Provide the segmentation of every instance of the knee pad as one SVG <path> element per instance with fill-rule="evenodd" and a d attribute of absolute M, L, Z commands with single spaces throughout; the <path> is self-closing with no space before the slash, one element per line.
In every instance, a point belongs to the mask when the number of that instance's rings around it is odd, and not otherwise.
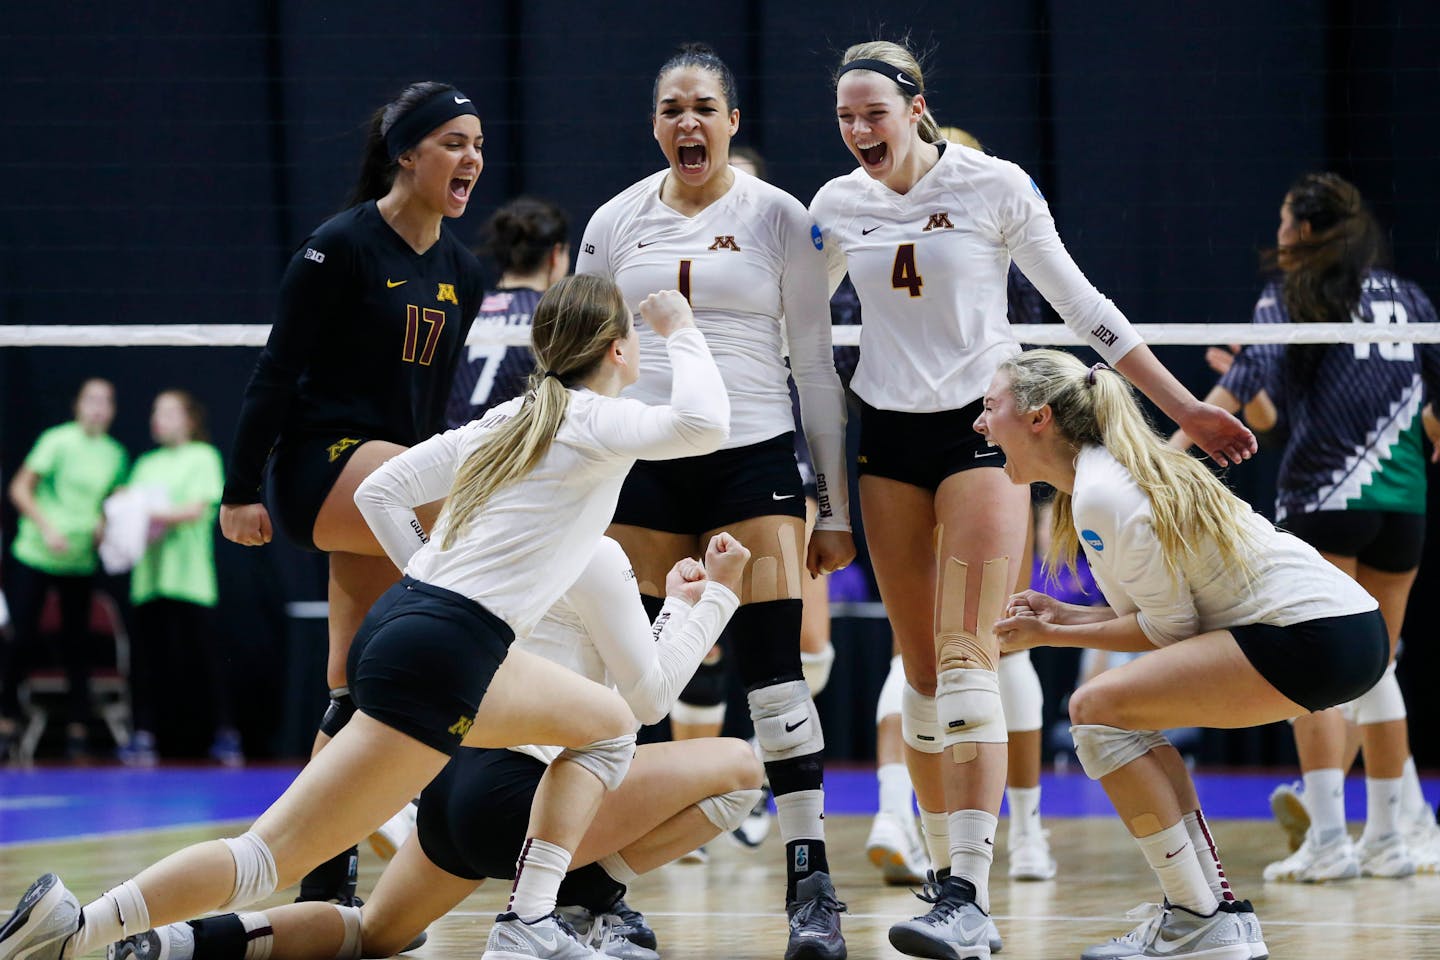
<path fill-rule="evenodd" d="M 1407 715 L 1406 707 L 1396 676 L 1396 664 L 1392 661 L 1380 679 L 1371 689 L 1354 700 L 1342 705 L 1341 709 L 1347 719 L 1359 725 L 1369 725 L 1406 719 Z"/>
<path fill-rule="evenodd" d="M 800 679 L 752 689 L 747 696 L 757 740 L 761 748 L 763 761 L 768 764 L 824 752 L 824 741 L 819 717 L 805 683 Z"/>
<path fill-rule="evenodd" d="M 332 738 L 342 729 L 354 713 L 356 709 L 347 686 L 329 690 L 330 701 L 319 728 L 322 733 Z"/>
<path fill-rule="evenodd" d="M 943 736 L 938 717 L 936 699 L 921 694 L 904 681 L 902 672 L 901 676 L 902 724 L 902 736 L 906 744 L 921 753 L 938 754 L 944 751 Z"/>
<path fill-rule="evenodd" d="M 993 633 L 993 625 L 1001 616 L 1011 587 L 1008 556 L 984 561 L 981 567 L 976 629 L 972 632 L 965 626 L 966 596 L 970 565 L 955 558 L 942 556 L 938 550 L 943 528 L 937 528 L 937 567 L 939 573 L 936 592 L 935 639 L 938 672 L 974 668 L 995 672 L 999 658 L 999 644 Z"/>
<path fill-rule="evenodd" d="M 229 849 L 235 864 L 235 885 L 230 898 L 218 906 L 219 912 L 233 911 L 263 899 L 275 891 L 278 884 L 278 873 L 273 855 L 264 841 L 255 832 L 247 832 L 236 839 L 226 838 L 221 840 Z"/>
<path fill-rule="evenodd" d="M 995 672 L 983 669 L 949 669 L 937 676 L 936 711 L 942 733 L 944 747 L 950 749 L 955 763 L 968 763 L 978 756 L 977 743 L 1004 743 L 1008 741 L 999 689 L 999 678 Z"/>
<path fill-rule="evenodd" d="M 1087 776 L 1097 781 L 1145 755 L 1154 748 L 1167 745 L 1169 741 L 1162 733 L 1155 731 L 1132 731 L 1106 725 L 1084 724 L 1070 727 L 1078 759 Z"/>
<path fill-rule="evenodd" d="M 581 748 L 566 748 L 557 759 L 576 763 L 597 777 L 607 790 L 615 790 L 623 781 L 634 755 L 636 738 L 634 734 L 628 734 L 623 736 L 594 742 Z"/>
<path fill-rule="evenodd" d="M 889 716 L 903 714 L 903 692 L 906 685 L 902 661 L 898 654 L 892 657 L 889 670 L 880 692 L 876 709 L 876 725 Z"/>
<path fill-rule="evenodd" d="M 697 805 L 706 818 L 722 832 L 733 830 L 739 827 L 763 795 L 761 789 L 742 789 L 719 795 L 707 797 L 699 801 Z"/>
<path fill-rule="evenodd" d="M 835 658 L 834 646 L 828 643 L 821 652 L 809 653 L 802 650 L 800 654 L 802 674 L 812 697 L 818 696 L 827 684 Z"/>
<path fill-rule="evenodd" d="M 148 911 L 148 906 L 133 878 L 107 892 L 102 896 L 110 901 L 121 921 L 121 931 L 124 938 L 150 930 L 152 926 Z"/>
<path fill-rule="evenodd" d="M 362 916 L 360 908 L 350 906 L 332 905 L 338 911 L 344 925 L 344 938 L 341 946 L 336 956 L 336 960 L 360 960 L 363 954 L 362 939 Z"/>
<path fill-rule="evenodd" d="M 1006 727 L 1009 732 L 1023 732 L 1040 730 L 1043 725 L 1043 695 L 1040 680 L 1031 660 L 1029 650 L 1001 657 L 998 671 L 1001 699 Z"/>
<path fill-rule="evenodd" d="M 804 675 L 799 646 L 803 603 L 799 600 L 775 600 L 767 602 L 742 604 L 731 618 L 724 635 L 729 641 L 743 685 L 748 690 L 792 680 L 800 680 Z"/>

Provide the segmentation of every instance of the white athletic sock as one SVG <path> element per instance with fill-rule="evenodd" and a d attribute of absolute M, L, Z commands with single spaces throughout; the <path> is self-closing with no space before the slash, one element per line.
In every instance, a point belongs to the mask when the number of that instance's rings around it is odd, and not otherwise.
<path fill-rule="evenodd" d="M 273 948 L 274 940 L 273 931 L 267 916 L 264 912 L 240 913 L 237 916 L 246 932 L 247 940 L 243 960 L 269 960 Z"/>
<path fill-rule="evenodd" d="M 1366 823 L 1361 838 L 1362 843 L 1376 841 L 1396 833 L 1400 827 L 1400 810 L 1403 778 L 1383 779 L 1366 777 L 1367 813 Z"/>
<path fill-rule="evenodd" d="M 558 889 L 568 869 L 571 859 L 571 851 L 552 843 L 536 838 L 528 838 L 517 863 L 516 877 L 509 902 L 508 910 L 518 915 L 522 921 L 533 922 L 553 912 L 555 908 Z"/>
<path fill-rule="evenodd" d="M 1203 916 L 1209 916 L 1217 909 L 1218 899 L 1207 882 L 1186 826 L 1182 821 L 1147 837 L 1137 838 L 1137 842 L 1158 879 L 1168 901 Z"/>
<path fill-rule="evenodd" d="M 877 771 L 877 777 L 879 785 L 879 811 L 899 817 L 913 817 L 913 795 L 911 781 L 906 766 L 903 762 L 880 765 Z"/>
<path fill-rule="evenodd" d="M 1304 773 L 1304 800 L 1311 819 L 1310 830 L 1321 844 L 1330 842 L 1345 832 L 1344 773 L 1338 768 L 1325 768 Z"/>
<path fill-rule="evenodd" d="M 138 887 L 133 880 L 127 880 L 84 907 L 82 911 L 82 926 L 73 939 L 69 955 L 77 957 L 102 948 L 125 937 L 149 930 L 151 925 L 147 907 Z"/>
<path fill-rule="evenodd" d="M 787 843 L 794 840 L 806 839 L 823 841 L 825 837 L 824 828 L 824 789 L 798 791 L 774 797 L 777 811 L 777 820 L 783 841 Z"/>
<path fill-rule="evenodd" d="M 994 853 L 994 841 L 998 820 L 993 814 L 979 810 L 963 810 L 948 814 L 948 824 L 950 836 L 949 861 L 952 875 L 968 880 L 974 885 L 976 892 L 976 903 L 987 915 L 990 911 L 988 880 Z"/>
<path fill-rule="evenodd" d="M 936 870 L 945 868 L 950 863 L 950 842 L 948 813 L 943 811 L 939 812 L 931 812 L 920 808 L 920 815 L 923 837 L 932 866 Z"/>
<path fill-rule="evenodd" d="M 1202 812 L 1197 810 L 1184 815 L 1182 822 L 1193 845 L 1202 871 L 1212 892 L 1218 900 L 1231 901 L 1235 899 L 1218 855 L 1218 851 Z"/>
<path fill-rule="evenodd" d="M 638 875 L 618 851 L 597 861 L 604 872 L 618 883 L 628 885 L 638 878 Z"/>
<path fill-rule="evenodd" d="M 1434 822 L 1435 813 L 1424 797 L 1413 756 L 1409 756 L 1406 761 L 1402 774 L 1401 815 L 1402 822 L 1406 824 Z"/>
<path fill-rule="evenodd" d="M 1009 835 L 1011 846 L 1020 838 L 1038 833 L 1041 829 L 1040 806 L 1041 787 L 1037 786 L 1032 788 L 1023 788 L 1007 787 L 1006 793 L 1009 809 Z"/>

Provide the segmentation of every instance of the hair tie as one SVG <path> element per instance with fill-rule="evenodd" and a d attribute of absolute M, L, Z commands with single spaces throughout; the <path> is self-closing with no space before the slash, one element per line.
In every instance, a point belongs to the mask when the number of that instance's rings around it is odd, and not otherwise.
<path fill-rule="evenodd" d="M 1089 369 L 1086 379 L 1089 386 L 1094 386 L 1096 382 L 1096 376 L 1099 371 L 1112 369 L 1110 366 L 1102 361 L 1094 364 Z"/>
<path fill-rule="evenodd" d="M 552 377 L 558 380 L 561 380 L 561 375 L 553 370 L 546 370 L 542 376 L 542 380 L 546 378 L 550 378 Z M 562 384 L 563 386 L 563 379 Z"/>

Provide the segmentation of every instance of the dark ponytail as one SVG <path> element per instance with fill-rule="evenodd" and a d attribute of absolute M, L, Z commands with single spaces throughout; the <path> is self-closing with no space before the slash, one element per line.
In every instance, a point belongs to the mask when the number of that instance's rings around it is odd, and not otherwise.
<path fill-rule="evenodd" d="M 567 243 L 569 236 L 569 220 L 564 210 L 552 201 L 526 196 L 522 196 L 507 203 L 495 211 L 485 226 L 483 250 L 494 258 L 502 273 L 530 274 L 540 269 L 556 245 Z"/>
<path fill-rule="evenodd" d="M 393 100 L 375 111 L 370 121 L 359 175 L 346 206 L 347 208 L 385 197 L 393 183 L 398 164 L 389 157 L 385 136 L 395 122 L 415 107 L 443 90 L 454 89 L 451 85 L 433 81 L 421 81 L 409 85 Z"/>

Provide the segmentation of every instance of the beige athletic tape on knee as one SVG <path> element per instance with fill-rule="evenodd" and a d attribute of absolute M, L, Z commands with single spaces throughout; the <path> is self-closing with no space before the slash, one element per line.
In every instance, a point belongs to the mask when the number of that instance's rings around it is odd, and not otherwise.
<path fill-rule="evenodd" d="M 823 650 L 815 653 L 801 651 L 800 655 L 802 674 L 812 697 L 818 696 L 828 683 L 835 657 L 834 647 L 828 643 Z"/>
<path fill-rule="evenodd" d="M 1001 696 L 1007 731 L 1012 732 L 1024 732 L 1040 730 L 1043 725 L 1043 695 L 1040 680 L 1031 660 L 1029 649 L 1000 657 L 998 672 Z"/>
<path fill-rule="evenodd" d="M 943 752 L 943 735 L 938 716 L 936 698 L 921 694 L 904 681 L 902 673 L 901 680 L 901 710 L 902 738 L 906 744 L 921 753 L 936 754 Z"/>
<path fill-rule="evenodd" d="M 342 944 L 336 956 L 336 960 L 360 960 L 363 954 L 362 937 L 362 916 L 360 907 L 333 905 L 340 915 L 344 926 L 344 936 Z"/>
<path fill-rule="evenodd" d="M 801 599 L 803 560 L 797 538 L 796 530 L 789 524 L 780 527 L 777 531 L 780 553 L 785 580 L 782 596 L 789 599 Z"/>
<path fill-rule="evenodd" d="M 982 565 L 976 628 L 974 632 L 965 627 L 966 601 L 969 564 L 952 557 L 944 557 L 937 551 L 937 581 L 935 618 L 935 639 L 938 673 L 959 669 L 979 669 L 995 672 L 999 656 L 999 645 L 992 628 L 1002 614 L 1009 591 L 1007 556 L 988 560 Z"/>
<path fill-rule="evenodd" d="M 1143 756 L 1154 748 L 1168 744 L 1166 737 L 1158 731 L 1132 731 L 1106 725 L 1073 725 L 1070 729 L 1074 742 L 1077 756 L 1087 776 L 1098 781 Z"/>
<path fill-rule="evenodd" d="M 1340 707 L 1347 720 L 1360 725 L 1369 725 L 1404 720 L 1407 716 L 1405 702 L 1395 674 L 1396 664 L 1392 661 L 1380 679 L 1370 690 Z"/>
<path fill-rule="evenodd" d="M 263 840 L 253 832 L 248 832 L 237 838 L 225 838 L 221 841 L 228 847 L 235 864 L 235 884 L 230 898 L 218 907 L 219 912 L 234 911 L 263 899 L 275 891 L 278 884 L 278 872 L 273 855 Z"/>
<path fill-rule="evenodd" d="M 742 789 L 719 795 L 707 797 L 699 801 L 697 805 L 706 818 L 722 832 L 737 829 L 762 797 L 761 789 Z"/>
<path fill-rule="evenodd" d="M 615 790 L 623 781 L 634 755 L 636 738 L 633 734 L 590 743 L 583 748 L 566 748 L 556 760 L 574 762 L 596 776 L 607 790 Z"/>

